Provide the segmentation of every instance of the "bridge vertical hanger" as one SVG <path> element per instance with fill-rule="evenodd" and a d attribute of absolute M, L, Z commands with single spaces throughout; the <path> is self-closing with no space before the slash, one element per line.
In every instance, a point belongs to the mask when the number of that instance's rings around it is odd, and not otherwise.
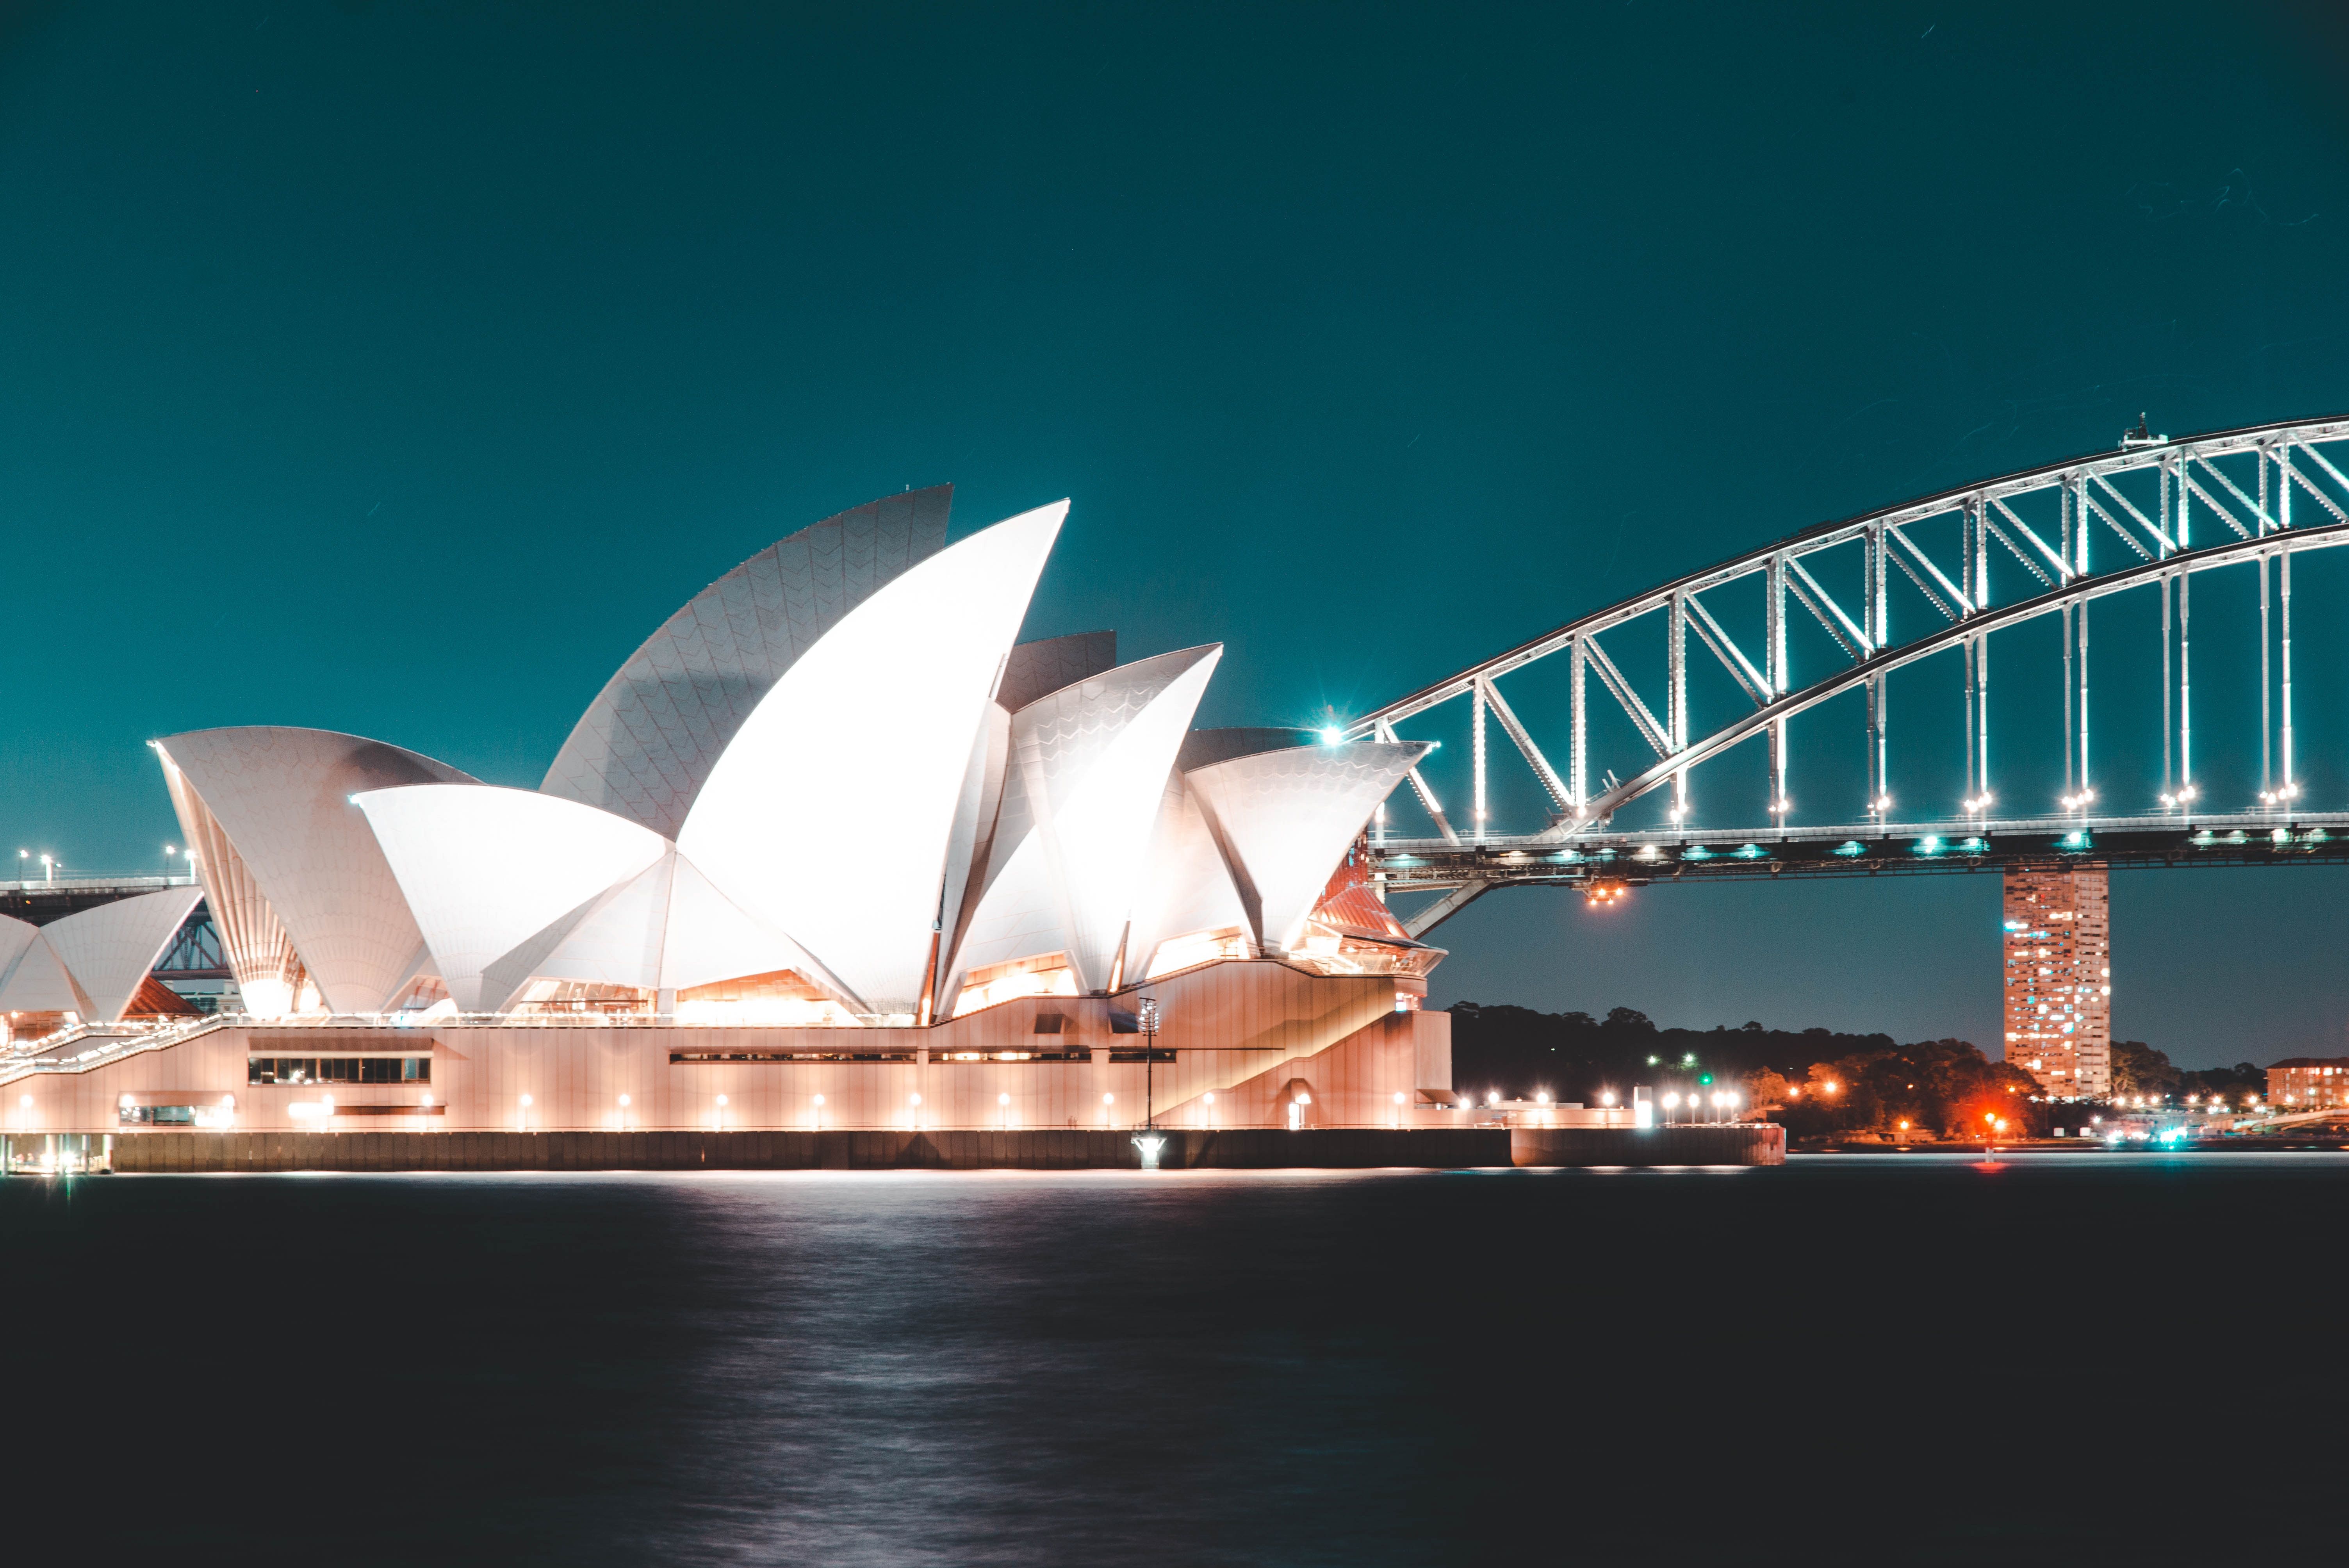
<path fill-rule="evenodd" d="M 1863 535 L 1863 659 L 1871 656 L 1887 644 L 1885 554 L 1888 545 L 1884 524 L 1870 523 Z M 1880 673 L 1868 678 L 1870 810 L 1882 810 L 1875 803 L 1889 797 L 1888 690 L 1886 676 Z"/>
<path fill-rule="evenodd" d="M 2292 695 L 2291 572 L 2292 548 L 2287 542 L 2279 550 L 2281 639 L 2280 644 L 2280 673 L 2282 783 L 2288 799 L 2294 788 L 2294 747 Z"/>
<path fill-rule="evenodd" d="M 2162 702 L 2161 727 L 2163 735 L 2162 792 L 2165 796 L 2174 793 L 2174 738 L 2171 731 L 2173 717 L 2173 700 L 2170 686 L 2172 676 L 2172 583 L 2170 574 L 2165 573 L 2159 581 L 2159 624 L 2162 650 L 2160 677 Z"/>
<path fill-rule="evenodd" d="M 2281 636 L 2280 655 L 2282 782 L 2288 801 L 2295 789 L 2292 687 L 2291 579 L 2292 547 L 2290 541 L 2292 474 L 2290 464 L 2290 443 L 2282 441 L 2272 449 L 2278 464 L 2278 530 L 2286 536 L 2280 543 L 2279 557 Z"/>
<path fill-rule="evenodd" d="M 2259 609 L 2261 738 L 2261 790 L 2264 794 L 2273 789 L 2272 763 L 2272 692 L 2270 573 L 2268 553 L 2261 552 L 2257 559 Z M 2267 505 L 2268 465 L 2264 449 L 2254 449 L 2257 469 L 2257 514 L 2254 521 L 2258 534 L 2263 538 L 2270 527 Z"/>
<path fill-rule="evenodd" d="M 1989 683 L 1988 632 L 1977 634 L 1973 640 L 1978 718 L 1976 769 L 1978 791 L 1986 799 L 1991 795 L 1988 769 L 1989 732 L 1988 686 Z"/>
<path fill-rule="evenodd" d="M 2166 796 L 2174 793 L 2171 676 L 2172 673 L 2172 574 L 2165 573 L 2159 580 L 2159 616 L 2162 648 L 2161 665 L 2163 756 L 2162 791 Z M 2157 539 L 2158 558 L 2166 560 L 2171 552 L 2172 528 L 2171 509 L 2171 478 L 2167 460 L 2158 468 L 2158 488 L 2156 515 L 2160 525 Z"/>
<path fill-rule="evenodd" d="M 1669 665 L 1668 723 L 1671 749 L 1675 756 L 1685 750 L 1688 743 L 1688 722 L 1686 681 L 1687 597 L 1684 590 L 1674 591 L 1669 611 L 1668 652 Z M 1674 822 L 1685 822 L 1688 811 L 1688 772 L 1684 767 L 1672 774 Z"/>
<path fill-rule="evenodd" d="M 1570 727 L 1569 761 L 1571 802 L 1575 821 L 1579 822 L 1588 801 L 1587 719 L 1587 654 L 1584 638 L 1575 637 L 1569 645 L 1570 695 Z"/>
<path fill-rule="evenodd" d="M 1982 632 L 1967 640 L 1965 666 L 1966 692 L 1968 794 L 1987 800 L 1990 794 L 1987 763 L 1989 727 L 1988 696 L 1988 635 Z M 1968 500 L 1962 514 L 1961 532 L 1966 611 L 1971 616 L 1989 608 L 1988 578 L 1989 536 L 1983 499 L 1978 495 Z"/>
<path fill-rule="evenodd" d="M 1487 810 L 1486 687 L 1480 678 L 1472 689 L 1472 753 L 1473 771 L 1472 840 L 1479 844 L 1485 841 L 1487 833 Z"/>
<path fill-rule="evenodd" d="M 2062 722 L 2061 739 L 2064 760 L 2064 794 L 2068 797 L 2076 793 L 2074 699 L 2074 605 L 2067 601 L 2059 611 L 2062 654 Z M 2073 560 L 2071 492 L 2068 483 L 2058 486 L 2060 520 L 2059 546 L 2059 574 L 2067 579 Z"/>
<path fill-rule="evenodd" d="M 1978 791 L 1973 765 L 1976 754 L 1975 664 L 1977 638 L 1967 638 L 1961 645 L 1962 660 L 1964 738 L 1963 768 L 1965 795 L 1970 801 Z"/>
<path fill-rule="evenodd" d="M 2178 577 L 2178 783 L 2182 797 L 2194 789 L 2191 753 L 2190 687 L 2190 573 L 2180 573 Z"/>
<path fill-rule="evenodd" d="M 2190 573 L 2182 572 L 2178 575 L 2178 745 L 2179 787 L 2182 797 L 2189 796 L 2195 786 L 2191 759 L 2190 720 Z M 2179 553 L 2190 551 L 2191 494 L 2182 453 L 2163 466 L 2177 478 L 2174 538 Z"/>
<path fill-rule="evenodd" d="M 1974 608 L 1979 611 L 1987 610 L 1991 603 L 1988 573 L 1990 526 L 1984 501 L 1979 496 L 1972 500 L 1971 509 L 1974 522 L 1972 549 L 1974 557 L 1972 579 L 1977 593 Z"/>
<path fill-rule="evenodd" d="M 2079 788 L 2084 796 L 2091 792 L 2089 687 L 2089 601 L 2083 597 L 2078 606 L 2078 748 Z M 2085 580 L 2090 573 L 2089 551 L 2091 532 L 2086 508 L 2085 477 L 2074 476 L 2071 485 L 2071 517 L 2075 534 L 2075 552 L 2071 563 L 2076 580 Z"/>
<path fill-rule="evenodd" d="M 1786 694 L 1789 688 L 1786 655 L 1785 616 L 1786 573 L 1785 553 L 1771 556 L 1765 573 L 1765 682 L 1772 701 Z M 1768 735 L 1771 807 L 1784 827 L 1783 803 L 1787 799 L 1788 764 L 1786 720 L 1781 717 L 1771 722 Z"/>

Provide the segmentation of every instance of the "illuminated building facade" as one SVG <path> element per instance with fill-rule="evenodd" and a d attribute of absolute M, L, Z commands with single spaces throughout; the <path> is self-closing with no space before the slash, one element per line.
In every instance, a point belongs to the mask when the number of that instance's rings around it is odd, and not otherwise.
<path fill-rule="evenodd" d="M 1185 648 L 1120 665 L 1112 633 L 1015 642 L 1067 504 L 1040 507 L 947 543 L 948 489 L 890 496 L 790 535 L 711 584 L 658 628 L 595 696 L 536 790 L 493 786 L 395 744 L 270 725 L 177 734 L 153 745 L 243 1004 L 241 1014 L 142 1031 L 114 985 L 77 985 L 60 945 L 129 917 L 101 910 L 13 940 L 16 998 L 73 1027 L 10 1063 L 11 1130 L 104 1130 L 154 1124 L 383 1130 L 864 1127 L 1110 1127 L 1141 1121 L 1147 1095 L 1179 1125 L 1411 1125 L 1450 1102 L 1448 1017 L 1419 1008 L 1439 951 L 1412 939 L 1367 885 L 1355 851 L 1372 812 L 1431 748 L 1416 741 L 1309 742 L 1298 730 L 1193 728 L 1222 648 Z M 118 945 L 143 973 L 196 895 L 186 889 Z M 1135 1037 L 1144 999 L 1164 1017 L 1152 1042 Z"/>
<path fill-rule="evenodd" d="M 2349 1057 L 2324 1058 L 2293 1057 L 2278 1063 L 2267 1069 L 2269 1103 L 2272 1106 L 2291 1110 L 2309 1110 L 2349 1107 Z"/>
<path fill-rule="evenodd" d="M 2102 1099 L 2111 1092 L 2109 870 L 2103 863 L 2021 866 L 2004 872 L 2002 940 L 2005 1061 L 2031 1073 L 2046 1094 L 2058 1099 Z"/>

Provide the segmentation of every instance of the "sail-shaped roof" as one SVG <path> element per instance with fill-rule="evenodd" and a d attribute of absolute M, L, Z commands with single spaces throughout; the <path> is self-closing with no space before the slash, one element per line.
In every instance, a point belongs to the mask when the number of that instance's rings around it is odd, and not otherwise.
<path fill-rule="evenodd" d="M 714 764 L 678 837 L 678 847 L 740 908 L 794 938 L 875 1014 L 916 1016 L 933 975 L 943 892 L 957 837 L 978 740 L 1029 601 L 1068 508 L 1064 500 L 998 523 L 905 572 L 849 614 L 784 673 Z"/>
<path fill-rule="evenodd" d="M 178 734 L 156 743 L 186 841 L 197 851 L 197 867 L 233 967 L 250 995 L 290 983 L 295 956 L 330 1011 L 354 1014 L 379 1012 L 416 974 L 423 940 L 372 830 L 350 797 L 365 791 L 419 784 L 471 784 L 471 775 L 425 756 L 387 743 L 334 731 L 259 725 Z"/>
<path fill-rule="evenodd" d="M 1164 781 L 1150 850 L 1150 862 L 1130 944 L 1129 975 L 1144 972 L 1159 944 L 1172 938 L 1195 933 L 1252 927 L 1230 872 L 1193 791 L 1179 769 L 1171 769 Z"/>
<path fill-rule="evenodd" d="M 670 848 L 657 833 L 612 813 L 537 792 L 474 784 L 411 786 L 361 793 L 355 801 L 371 825 L 450 996 L 462 1012 L 502 1006 L 527 971 L 498 995 L 484 973 L 519 945 L 570 917 L 662 859 Z"/>
<path fill-rule="evenodd" d="M 55 952 L 43 938 L 39 928 L 15 917 L 0 916 L 0 1013 L 46 1013 L 72 1011 L 88 1019 L 95 1015 L 92 1001 L 77 985 Z"/>
<path fill-rule="evenodd" d="M 1239 750 L 1225 759 L 1186 769 L 1185 779 L 1226 859 L 1259 943 L 1283 951 L 1294 945 L 1333 868 L 1375 809 L 1433 747 L 1429 742 L 1363 742 Z"/>
<path fill-rule="evenodd" d="M 1082 987 L 1102 990 L 1117 976 L 1148 868 L 1153 831 L 1168 775 L 1220 655 L 1220 645 L 1166 654 L 1090 676 L 1038 698 L 1012 716 L 1010 768 L 993 846 L 1005 863 L 980 903 L 955 966 L 964 970 L 1050 951 L 1065 951 Z"/>
<path fill-rule="evenodd" d="M 616 813 L 674 840 L 719 757 L 778 679 L 822 637 L 884 586 L 944 548 L 953 487 L 940 486 L 882 498 L 804 528 L 754 555 L 694 596 L 631 655 L 583 714 L 546 774 L 541 791 Z"/>
<path fill-rule="evenodd" d="M 1015 712 L 1046 695 L 1116 666 L 1116 634 L 1112 631 L 1093 631 L 1017 644 L 1007 659 L 995 700 L 1007 710 Z"/>
<path fill-rule="evenodd" d="M 88 1003 L 87 1018 L 102 1024 L 118 1021 L 204 892 L 201 886 L 190 885 L 128 897 L 70 914 L 41 927 L 40 936 L 70 975 Z"/>

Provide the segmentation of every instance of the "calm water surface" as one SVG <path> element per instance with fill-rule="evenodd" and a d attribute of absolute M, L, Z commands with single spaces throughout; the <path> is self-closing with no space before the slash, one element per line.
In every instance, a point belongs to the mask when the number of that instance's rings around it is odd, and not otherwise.
<path fill-rule="evenodd" d="M 2230 1562 L 2349 1547 L 2338 1371 L 2349 1155 L 2077 1156 L 1983 1164 L 1958 1157 L 1798 1159 L 1781 1171 L 1606 1172 L 144 1177 L 0 1182 L 13 1512 L 37 1500 L 100 1560 L 136 1551 L 331 1563 L 1428 1563 L 1492 1561 Z"/>

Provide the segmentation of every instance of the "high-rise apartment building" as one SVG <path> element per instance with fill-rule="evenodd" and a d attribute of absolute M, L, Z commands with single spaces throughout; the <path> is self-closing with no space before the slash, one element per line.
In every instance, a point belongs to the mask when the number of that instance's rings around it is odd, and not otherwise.
<path fill-rule="evenodd" d="M 2021 865 L 2004 872 L 2003 923 L 2004 1049 L 2006 1062 L 2030 1072 L 2051 1098 L 2102 1098 L 2111 1092 L 2109 872 L 2104 863 Z"/>

